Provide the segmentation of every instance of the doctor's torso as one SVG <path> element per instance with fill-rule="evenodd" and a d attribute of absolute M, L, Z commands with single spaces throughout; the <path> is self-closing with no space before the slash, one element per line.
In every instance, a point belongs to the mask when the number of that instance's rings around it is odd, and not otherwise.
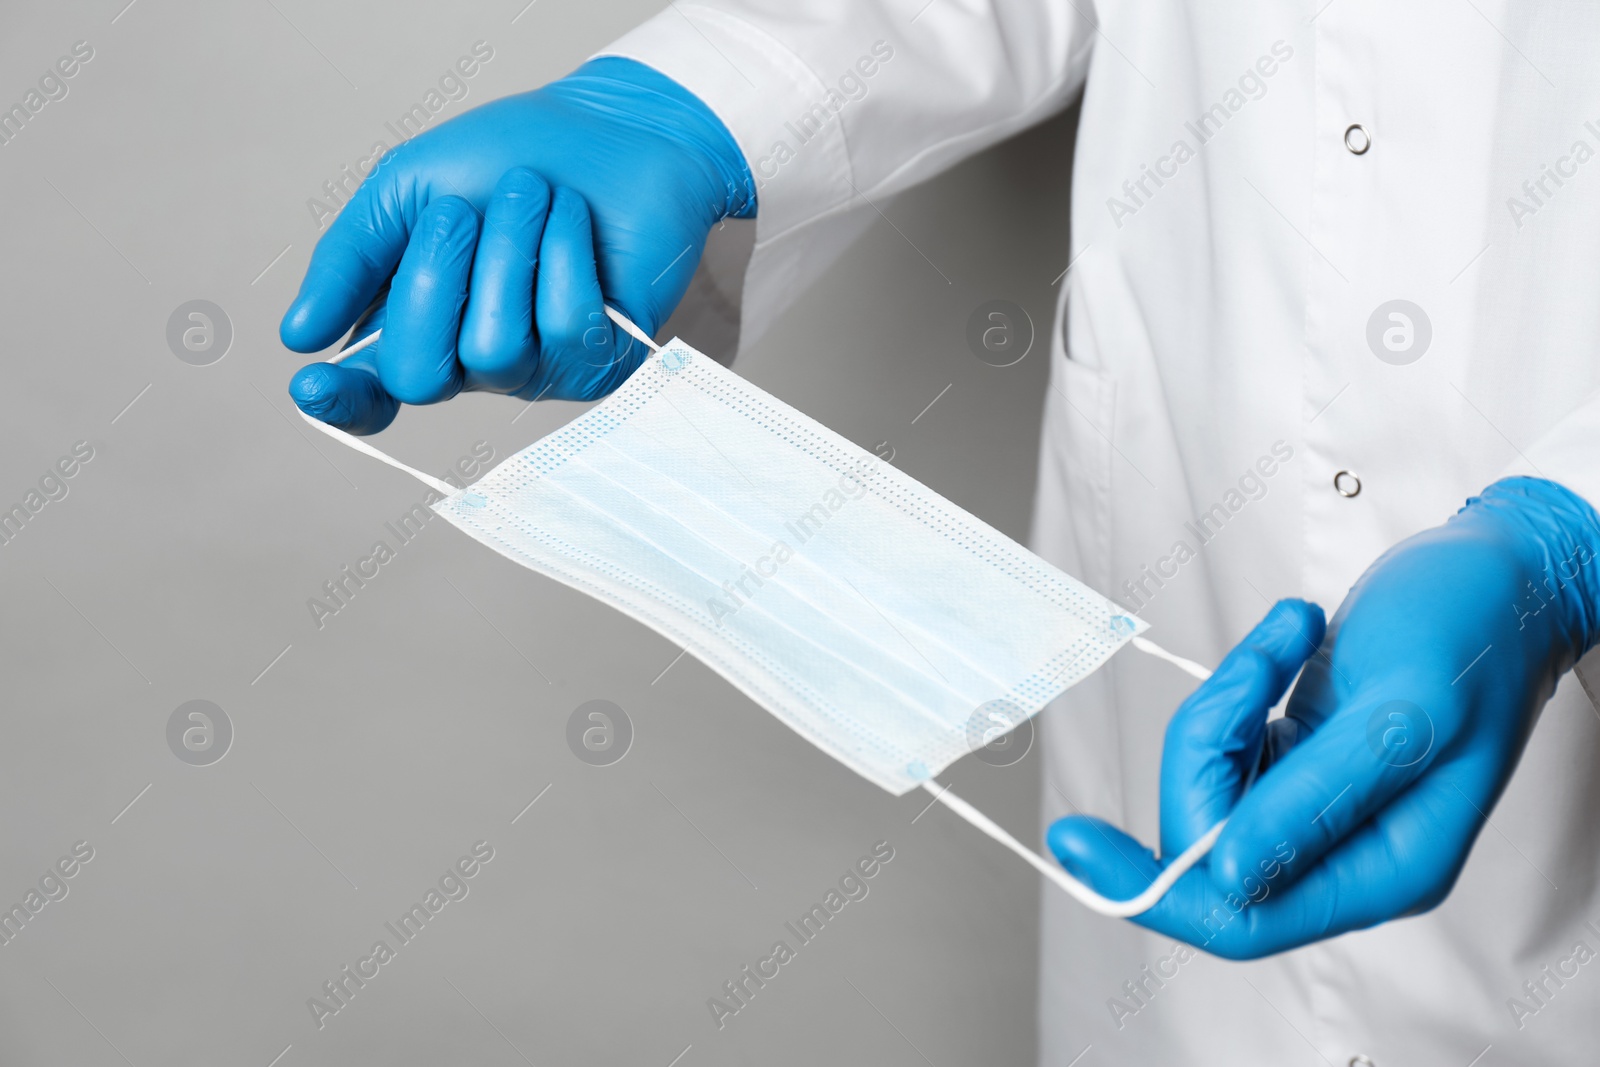
<path fill-rule="evenodd" d="M 1280 596 L 1307 596 L 1332 612 L 1361 571 L 1396 541 L 1447 519 L 1468 497 L 1514 468 L 1530 474 L 1528 451 L 1600 387 L 1600 6 L 1546 3 L 1159 4 L 1100 2 L 1073 175 L 1073 244 L 1046 412 L 1035 548 L 1149 619 L 1173 650 L 1212 663 Z M 1135 997 L 1121 987 L 1171 946 L 1046 901 L 1046 939 L 1081 949 L 1057 964 L 1046 946 L 1042 1005 L 1065 1003 L 1076 1024 L 1042 1022 L 1046 1062 L 1067 1062 L 1097 1031 L 1106 1062 L 1265 1063 L 1424 1063 L 1513 1062 L 1570 1062 L 1600 1003 L 1600 975 L 1578 969 L 1575 944 L 1600 949 L 1594 809 L 1600 721 L 1572 676 L 1546 710 L 1525 758 L 1452 897 L 1436 912 L 1253 965 L 1192 961 Z M 1161 730 L 1184 684 L 1139 664 L 1118 664 L 1068 697 L 1047 723 L 1048 816 L 1083 806 L 1153 838 Z M 1523 984 L 1565 960 L 1572 974 L 1538 995 Z"/>

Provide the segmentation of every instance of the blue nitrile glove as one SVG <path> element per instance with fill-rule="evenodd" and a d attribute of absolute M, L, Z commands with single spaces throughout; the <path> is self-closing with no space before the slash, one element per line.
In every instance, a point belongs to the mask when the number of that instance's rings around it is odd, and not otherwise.
<path fill-rule="evenodd" d="M 1133 921 L 1230 959 L 1262 956 L 1434 907 L 1448 894 L 1559 678 L 1600 638 L 1600 519 L 1583 499 L 1550 481 L 1514 477 L 1494 484 L 1445 524 L 1406 540 L 1378 559 L 1347 595 L 1324 638 L 1320 609 L 1299 601 L 1282 601 L 1178 711 L 1167 730 L 1161 780 L 1161 855 L 1175 856 L 1220 819 L 1230 820 L 1212 852 L 1154 908 Z M 1138 842 L 1099 820 L 1071 816 L 1052 825 L 1048 842 L 1066 869 L 1104 894 L 1126 899 L 1145 887 L 1163 864 Z M 1306 667 L 1282 718 L 1266 729 L 1265 716 L 1303 661 Z M 1248 793 L 1243 791 L 1258 760 L 1263 769 Z"/>
<path fill-rule="evenodd" d="M 529 398 L 594 400 L 619 386 L 649 353 L 603 315 L 607 302 L 653 335 L 687 290 L 711 227 L 723 218 L 754 215 L 754 182 L 732 135 L 702 102 L 666 76 L 631 60 L 603 57 L 538 90 L 490 102 L 418 136 L 386 154 L 319 242 L 299 293 L 280 325 L 283 344 L 298 352 L 316 352 L 336 342 L 379 300 L 361 333 L 384 328 L 382 339 L 341 365 L 312 364 L 294 375 L 289 392 L 305 412 L 356 433 L 375 433 L 391 423 L 401 404 L 435 403 L 465 390 L 488 390 Z"/>

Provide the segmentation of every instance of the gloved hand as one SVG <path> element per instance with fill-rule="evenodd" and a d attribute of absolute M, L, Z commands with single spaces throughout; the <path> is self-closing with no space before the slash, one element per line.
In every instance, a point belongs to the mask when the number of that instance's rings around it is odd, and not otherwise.
<path fill-rule="evenodd" d="M 711 227 L 723 218 L 754 215 L 754 184 L 737 143 L 707 106 L 672 80 L 632 60 L 604 57 L 539 90 L 488 102 L 388 152 L 319 241 L 300 291 L 281 323 L 281 339 L 292 351 L 315 352 L 333 344 L 369 310 L 361 335 L 384 328 L 377 343 L 340 365 L 312 364 L 294 375 L 289 391 L 303 411 L 354 433 L 371 434 L 390 424 L 400 405 L 446 401 L 462 390 L 489 390 L 529 398 L 594 400 L 619 386 L 649 353 L 603 315 L 607 302 L 653 335 L 687 290 Z"/>
<path fill-rule="evenodd" d="M 1447 896 L 1558 680 L 1600 637 L 1600 517 L 1579 497 L 1549 481 L 1517 477 L 1493 484 L 1444 525 L 1412 537 L 1384 554 L 1353 587 L 1324 636 L 1320 609 L 1300 601 L 1282 601 L 1177 712 L 1167 730 L 1161 777 L 1161 849 L 1164 857 L 1176 855 L 1224 816 L 1230 820 L 1211 853 L 1136 923 L 1228 958 L 1253 958 L 1433 908 Z M 1102 821 L 1071 816 L 1050 827 L 1049 845 L 1069 872 L 1110 897 L 1126 898 L 1143 889 L 1163 866 L 1144 846 Z M 1266 728 L 1265 716 L 1304 663 L 1284 717 Z"/>

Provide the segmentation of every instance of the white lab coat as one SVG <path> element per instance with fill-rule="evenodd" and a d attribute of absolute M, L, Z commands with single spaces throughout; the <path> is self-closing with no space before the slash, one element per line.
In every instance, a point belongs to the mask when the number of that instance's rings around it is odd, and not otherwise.
<path fill-rule="evenodd" d="M 1055 329 L 1033 545 L 1043 556 L 1149 618 L 1167 648 L 1213 664 L 1280 596 L 1301 595 L 1334 609 L 1360 571 L 1395 541 L 1445 520 L 1469 496 L 1509 472 L 1543 474 L 1600 505 L 1600 157 L 1600 7 L 1549 0 L 1306 0 L 1302 3 L 1079 0 L 684 0 L 606 50 L 651 64 L 693 90 L 726 121 L 762 182 L 755 246 L 741 285 L 746 343 L 874 217 L 868 206 L 1084 96 L 1073 184 L 1072 268 L 1063 287 L 1066 346 Z M 1593 1060 L 1600 971 L 1577 946 L 1600 952 L 1600 725 L 1575 675 L 1563 681 L 1452 895 L 1437 911 L 1255 963 L 1171 959 L 1172 943 L 1045 893 L 1040 1013 L 1042 1062 L 1133 1065 L 1564 1064 Z M 1155 841 L 1161 732 L 1186 685 L 1176 674 L 1121 656 L 1045 714 L 1048 818 L 1079 808 Z M 1381 316 L 1369 346 L 1369 318 L 1395 298 L 1423 308 L 1432 341 L 1413 363 L 1424 324 Z"/>

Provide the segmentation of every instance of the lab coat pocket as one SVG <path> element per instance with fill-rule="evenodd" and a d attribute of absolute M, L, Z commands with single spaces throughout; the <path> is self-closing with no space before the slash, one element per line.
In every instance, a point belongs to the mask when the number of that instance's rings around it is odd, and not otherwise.
<path fill-rule="evenodd" d="M 1047 400 L 1038 496 L 1033 537 L 1040 554 L 1103 593 L 1110 593 L 1111 559 L 1111 484 L 1116 385 L 1108 374 L 1071 358 L 1058 348 L 1052 366 L 1050 394 Z"/>

